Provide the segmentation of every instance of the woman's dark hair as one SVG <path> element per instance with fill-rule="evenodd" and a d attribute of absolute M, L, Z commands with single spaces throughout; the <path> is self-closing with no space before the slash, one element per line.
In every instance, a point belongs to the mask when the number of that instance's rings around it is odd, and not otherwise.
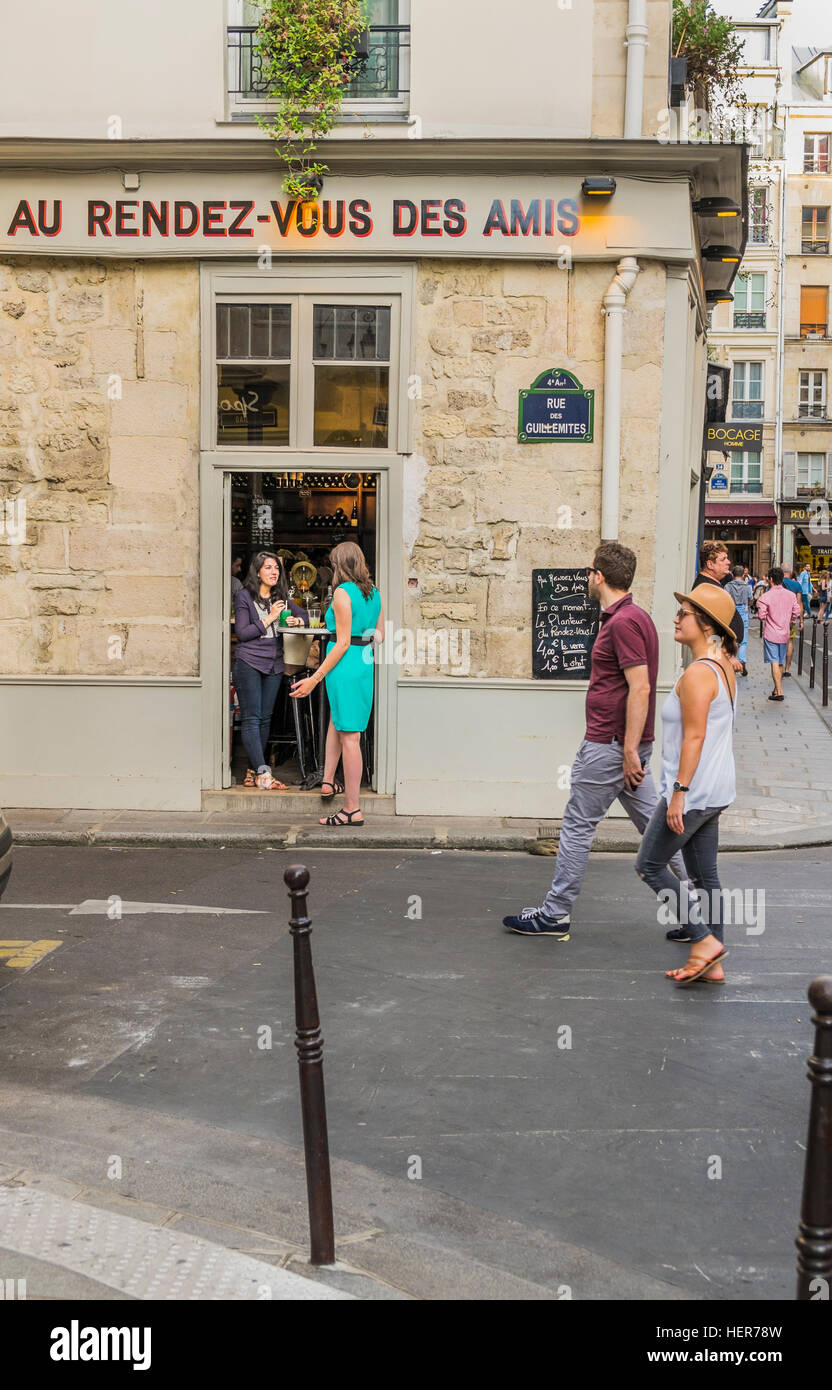
<path fill-rule="evenodd" d="M 362 551 L 355 542 L 345 541 L 335 546 L 329 556 L 333 569 L 333 590 L 345 582 L 352 582 L 357 585 L 366 599 L 372 595 L 374 586 Z"/>
<path fill-rule="evenodd" d="M 729 658 L 737 654 L 737 641 L 734 634 L 718 627 L 710 616 L 701 611 L 691 602 L 693 615 L 701 631 L 705 634 L 708 629 L 721 638 L 723 651 Z"/>
<path fill-rule="evenodd" d="M 252 556 L 249 567 L 243 586 L 252 596 L 256 600 L 260 599 L 260 585 L 259 572 L 266 560 L 273 559 L 278 563 L 278 580 L 271 590 L 272 601 L 279 599 L 288 600 L 288 585 L 282 560 L 272 551 L 259 551 Z"/>
<path fill-rule="evenodd" d="M 779 567 L 775 566 L 769 570 L 768 577 L 773 585 L 782 585 L 784 578 L 784 571 Z"/>

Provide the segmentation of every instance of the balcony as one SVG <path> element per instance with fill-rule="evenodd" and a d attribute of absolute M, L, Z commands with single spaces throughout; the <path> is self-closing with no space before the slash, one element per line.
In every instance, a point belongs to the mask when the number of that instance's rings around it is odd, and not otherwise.
<path fill-rule="evenodd" d="M 801 254 L 806 255 L 829 255 L 829 239 L 814 238 L 810 239 L 804 238 L 802 241 Z"/>
<path fill-rule="evenodd" d="M 410 36 L 410 26 L 371 26 L 369 30 L 369 53 L 357 60 L 355 74 L 344 90 L 344 101 L 351 103 L 378 102 L 403 104 L 409 89 L 408 67 Z M 267 97 L 268 85 L 262 73 L 262 59 L 256 44 L 256 26 L 232 26 L 227 29 L 227 71 L 228 95 L 234 102 L 263 102 Z"/>
<path fill-rule="evenodd" d="M 828 332 L 828 327 L 826 323 L 800 323 L 800 338 L 808 340 L 817 340 L 826 339 Z"/>
<path fill-rule="evenodd" d="M 744 419 L 764 419 L 764 401 L 758 400 L 733 399 L 732 406 L 731 419 L 735 420 Z"/>
<path fill-rule="evenodd" d="M 751 225 L 748 244 L 754 246 L 767 246 L 771 244 L 771 231 L 768 222 L 759 222 Z"/>
<path fill-rule="evenodd" d="M 812 419 L 827 423 L 826 408 L 825 404 L 809 404 L 801 403 L 798 407 L 797 420 L 804 420 Z"/>
<path fill-rule="evenodd" d="M 766 327 L 766 310 L 758 311 L 735 310 L 733 316 L 733 327 L 736 329 L 760 329 L 764 330 Z"/>

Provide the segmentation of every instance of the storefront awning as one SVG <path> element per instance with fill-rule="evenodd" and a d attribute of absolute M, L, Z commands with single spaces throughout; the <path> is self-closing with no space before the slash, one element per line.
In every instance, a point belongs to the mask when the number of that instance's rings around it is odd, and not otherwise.
<path fill-rule="evenodd" d="M 705 503 L 705 522 L 725 526 L 738 526 L 763 527 L 776 525 L 777 516 L 773 504 L 761 503 L 733 503 L 726 505 Z"/>

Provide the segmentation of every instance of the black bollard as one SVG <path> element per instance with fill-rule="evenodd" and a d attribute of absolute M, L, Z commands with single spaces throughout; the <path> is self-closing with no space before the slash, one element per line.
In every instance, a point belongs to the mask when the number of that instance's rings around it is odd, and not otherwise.
<path fill-rule="evenodd" d="M 335 1262 L 334 1227 L 323 1071 L 323 1038 L 321 1033 L 310 941 L 311 924 L 306 914 L 309 873 L 303 865 L 293 865 L 284 872 L 284 881 L 289 889 L 292 905 L 290 931 L 293 938 L 296 1027 L 296 1045 L 298 1058 L 310 1231 L 310 1262 L 317 1265 L 330 1264 Z"/>
<path fill-rule="evenodd" d="M 817 627 L 817 619 L 813 617 L 812 624 L 812 634 L 810 650 L 810 669 L 809 688 L 813 690 L 815 683 L 816 655 Z"/>
<path fill-rule="evenodd" d="M 828 645 L 828 627 L 825 621 L 823 627 L 822 662 L 822 705 L 827 707 L 829 694 Z"/>
<path fill-rule="evenodd" d="M 803 1301 L 829 1299 L 832 1285 L 832 976 L 821 976 L 809 985 L 808 996 L 814 1012 L 812 1020 L 816 1028 L 813 1054 L 808 1061 L 808 1078 L 812 1086 L 801 1211 L 800 1234 L 796 1242 L 798 1253 L 797 1299 Z"/>
<path fill-rule="evenodd" d="M 802 675 L 803 669 L 804 639 L 804 630 L 802 625 L 800 626 L 798 640 L 798 675 Z"/>

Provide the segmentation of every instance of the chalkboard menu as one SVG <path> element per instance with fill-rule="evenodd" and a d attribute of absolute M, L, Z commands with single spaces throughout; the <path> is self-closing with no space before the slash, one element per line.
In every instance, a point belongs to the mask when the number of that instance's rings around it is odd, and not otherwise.
<path fill-rule="evenodd" d="M 535 678 L 589 680 L 592 647 L 597 633 L 600 609 L 598 603 L 589 599 L 587 575 L 585 569 L 533 569 L 532 574 L 532 626 L 533 634 L 532 673 Z"/>

